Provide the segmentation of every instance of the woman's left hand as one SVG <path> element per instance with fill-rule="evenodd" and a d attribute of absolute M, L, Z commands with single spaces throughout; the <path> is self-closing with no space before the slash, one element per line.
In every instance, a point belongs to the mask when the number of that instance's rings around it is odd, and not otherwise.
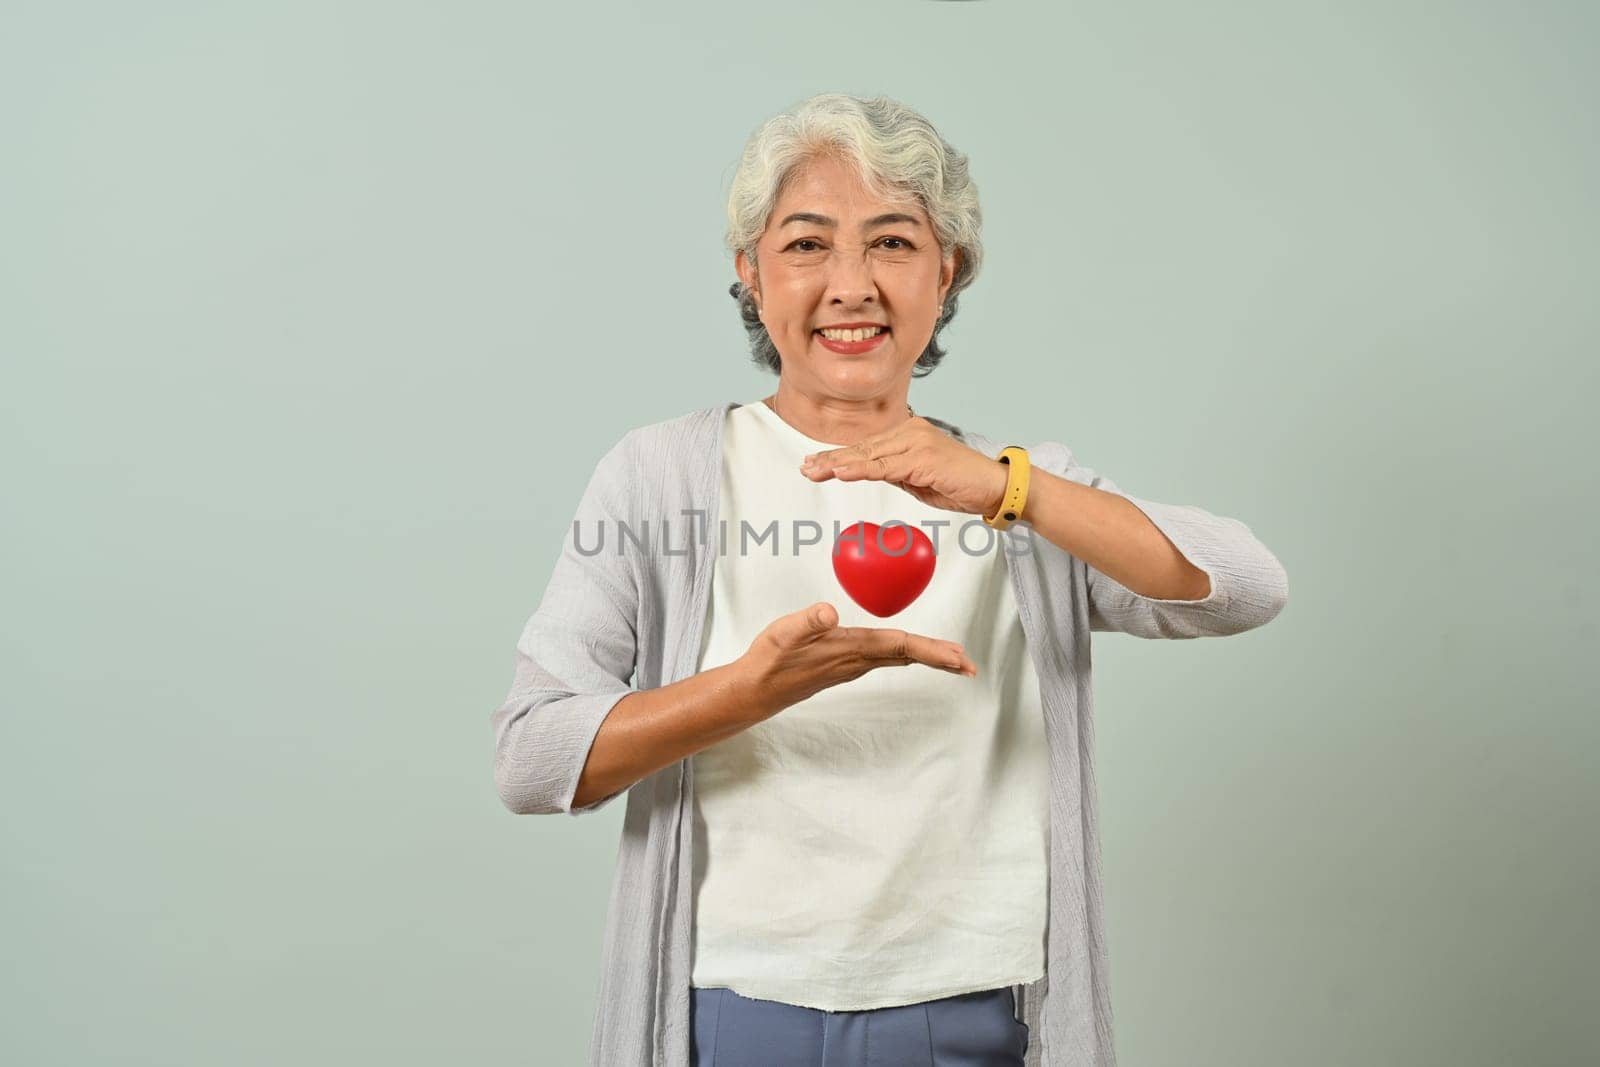
<path fill-rule="evenodd" d="M 825 450 L 809 456 L 801 472 L 816 483 L 833 478 L 843 481 L 878 480 L 897 486 L 927 504 L 937 508 L 987 517 L 997 513 L 1009 478 L 1007 466 L 952 437 L 924 418 L 914 416 L 888 431 L 851 446 Z"/>

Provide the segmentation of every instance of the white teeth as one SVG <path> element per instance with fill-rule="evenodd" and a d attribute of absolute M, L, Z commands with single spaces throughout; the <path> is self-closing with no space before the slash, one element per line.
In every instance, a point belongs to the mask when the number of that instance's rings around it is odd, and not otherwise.
<path fill-rule="evenodd" d="M 820 331 L 826 338 L 839 342 L 849 342 L 860 341 L 875 336 L 883 331 L 884 327 L 874 327 L 850 330 L 824 329 Z"/>

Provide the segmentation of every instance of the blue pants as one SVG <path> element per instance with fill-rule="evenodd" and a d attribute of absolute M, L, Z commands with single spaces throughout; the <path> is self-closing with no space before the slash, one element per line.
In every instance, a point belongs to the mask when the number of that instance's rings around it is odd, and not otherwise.
<path fill-rule="evenodd" d="M 1021 1067 L 1029 1039 L 1028 1026 L 1017 1019 L 1010 985 L 991 990 L 969 993 L 914 1004 L 861 1011 L 832 1012 L 746 997 L 723 987 L 691 988 L 691 1057 L 694 1067 Z"/>

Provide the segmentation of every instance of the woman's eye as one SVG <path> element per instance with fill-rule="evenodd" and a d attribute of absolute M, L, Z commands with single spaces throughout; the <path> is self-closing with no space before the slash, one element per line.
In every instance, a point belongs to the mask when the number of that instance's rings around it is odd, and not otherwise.
<path fill-rule="evenodd" d="M 809 251 L 821 246 L 817 239 L 801 238 L 791 242 L 785 247 L 784 251 L 796 250 L 801 251 Z M 912 250 L 913 246 L 905 239 L 897 237 L 887 237 L 882 239 L 880 243 L 885 243 L 889 250 L 895 251 Z M 891 246 L 887 245 L 887 242 L 896 242 Z"/>

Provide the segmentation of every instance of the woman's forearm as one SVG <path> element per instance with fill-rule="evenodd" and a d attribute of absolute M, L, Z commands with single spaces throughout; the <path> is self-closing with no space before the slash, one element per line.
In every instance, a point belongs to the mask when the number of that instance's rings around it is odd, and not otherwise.
<path fill-rule="evenodd" d="M 665 767 L 736 734 L 770 717 L 744 661 L 736 660 L 670 684 L 627 694 L 608 712 L 595 737 L 574 794 L 572 807 L 583 807 L 621 791 Z"/>
<path fill-rule="evenodd" d="M 1210 576 L 1190 562 L 1137 505 L 1119 495 L 1075 482 L 1033 467 L 1023 519 L 1038 534 L 1143 597 L 1177 600 L 1205 599 L 1210 593 Z"/>

